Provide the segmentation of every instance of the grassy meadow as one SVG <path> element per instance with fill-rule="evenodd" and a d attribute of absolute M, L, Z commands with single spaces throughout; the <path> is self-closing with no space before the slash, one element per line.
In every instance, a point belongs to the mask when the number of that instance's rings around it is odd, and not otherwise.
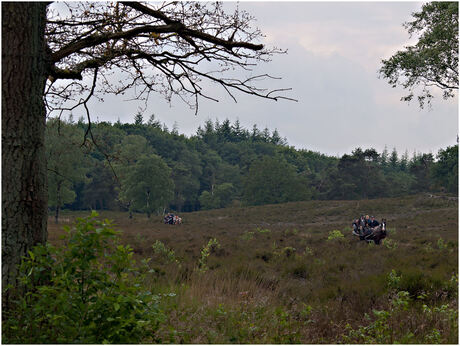
<path fill-rule="evenodd" d="M 111 219 L 122 233 L 122 243 L 132 246 L 136 260 L 150 258 L 150 272 L 144 284 L 162 297 L 160 307 L 167 315 L 153 339 L 144 342 L 181 343 L 305 343 L 458 343 L 458 201 L 416 195 L 407 197 L 356 201 L 309 201 L 257 207 L 238 207 L 181 214 L 183 225 L 163 225 L 161 216 L 153 216 L 149 220 L 145 215 L 135 214 L 133 219 L 128 219 L 128 213 L 100 212 L 100 217 Z M 359 242 L 351 233 L 351 220 L 363 213 L 387 219 L 388 236 L 380 246 Z M 76 217 L 87 216 L 89 212 L 64 212 L 59 226 L 49 219 L 49 242 L 59 246 L 63 225 L 72 223 Z M 345 237 L 330 235 L 338 229 Z"/>

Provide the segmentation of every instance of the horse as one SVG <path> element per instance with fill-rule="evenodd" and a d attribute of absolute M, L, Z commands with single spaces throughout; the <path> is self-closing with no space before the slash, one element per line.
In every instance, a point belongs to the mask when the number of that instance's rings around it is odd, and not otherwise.
<path fill-rule="evenodd" d="M 372 229 L 372 235 L 371 240 L 373 240 L 376 245 L 380 245 L 381 240 L 385 238 L 386 238 L 387 234 L 386 229 L 386 219 L 382 219 L 382 221 L 380 225 Z"/>

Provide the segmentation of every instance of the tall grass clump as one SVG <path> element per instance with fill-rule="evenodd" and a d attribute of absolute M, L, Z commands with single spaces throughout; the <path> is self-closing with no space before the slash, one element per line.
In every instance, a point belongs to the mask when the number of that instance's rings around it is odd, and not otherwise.
<path fill-rule="evenodd" d="M 57 248 L 49 244 L 35 246 L 21 262 L 19 280 L 23 294 L 18 294 L 18 298 L 4 314 L 2 330 L 3 342 L 20 344 L 39 343 L 55 344 L 68 343 L 79 343 L 86 344 L 155 342 L 155 332 L 166 317 L 158 307 L 160 297 L 143 288 L 143 282 L 146 272 L 134 263 L 132 248 L 119 244 L 119 234 L 108 220 L 101 221 L 97 219 L 98 214 L 94 212 L 90 217 L 77 219 L 74 228 L 65 227 L 64 245 Z"/>

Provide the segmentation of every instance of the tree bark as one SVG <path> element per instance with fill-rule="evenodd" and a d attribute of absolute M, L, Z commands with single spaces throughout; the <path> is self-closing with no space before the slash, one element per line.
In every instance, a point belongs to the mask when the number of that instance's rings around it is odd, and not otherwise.
<path fill-rule="evenodd" d="M 12 284 L 13 288 L 3 295 L 3 306 L 6 307 L 17 283 L 18 265 L 22 258 L 33 245 L 46 242 L 47 237 L 47 197 L 46 164 L 44 142 L 46 114 L 43 99 L 43 94 L 47 76 L 47 58 L 44 38 L 46 19 L 46 2 L 2 2 L 2 279 L 3 289 Z"/>

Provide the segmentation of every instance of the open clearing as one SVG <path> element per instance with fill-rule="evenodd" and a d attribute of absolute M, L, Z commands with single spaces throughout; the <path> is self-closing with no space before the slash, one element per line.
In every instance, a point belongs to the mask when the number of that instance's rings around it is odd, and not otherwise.
<path fill-rule="evenodd" d="M 180 214 L 184 224 L 176 226 L 162 224 L 161 216 L 147 219 L 145 215 L 136 214 L 130 220 L 127 213 L 101 212 L 99 216 L 113 220 L 122 233 L 122 241 L 132 246 L 137 259 L 151 258 L 152 273 L 148 284 L 155 293 L 175 293 L 163 299 L 162 306 L 169 316 L 158 333 L 158 341 L 180 343 L 286 343 L 391 342 L 457 342 L 459 327 L 447 318 L 428 316 L 422 305 L 437 307 L 445 305 L 457 311 L 458 235 L 458 202 L 454 200 L 431 198 L 425 194 L 407 197 L 356 201 L 309 201 L 257 207 L 242 207 Z M 389 235 L 382 246 L 367 245 L 351 235 L 351 220 L 363 213 L 386 219 Z M 49 241 L 59 244 L 62 225 L 71 223 L 76 216 L 87 216 L 88 212 L 63 212 L 63 221 L 59 226 L 49 221 Z M 349 331 L 374 324 L 378 318 L 372 311 L 391 311 L 392 322 L 381 331 L 370 327 L 359 335 Z M 394 295 L 399 291 L 409 291 L 411 303 L 406 311 L 394 311 Z M 210 246 L 205 267 L 199 264 L 203 249 L 213 237 L 219 244 Z M 170 250 L 169 255 L 151 246 L 159 240 Z M 328 240 L 329 231 L 340 230 L 345 238 Z M 389 280 L 392 269 L 400 279 L 393 287 Z"/>

